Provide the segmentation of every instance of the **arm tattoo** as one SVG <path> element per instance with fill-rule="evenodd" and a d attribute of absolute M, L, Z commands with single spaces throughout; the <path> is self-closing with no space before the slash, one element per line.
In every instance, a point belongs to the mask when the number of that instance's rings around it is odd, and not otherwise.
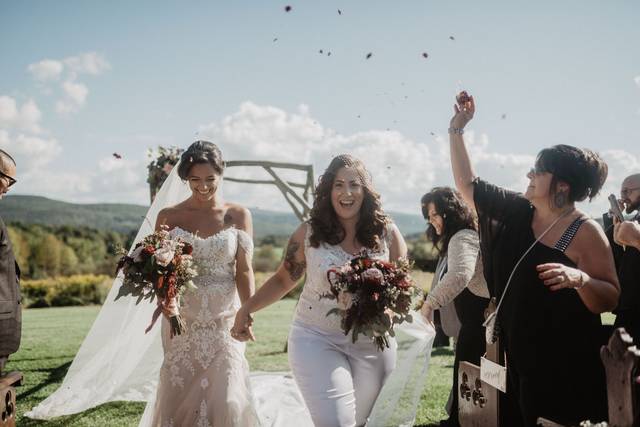
<path fill-rule="evenodd" d="M 290 241 L 288 246 L 286 252 L 283 264 L 285 268 L 288 272 L 292 281 L 297 282 L 303 275 L 306 269 L 306 262 L 296 260 L 295 255 L 300 246 L 300 244 L 294 241 Z"/>

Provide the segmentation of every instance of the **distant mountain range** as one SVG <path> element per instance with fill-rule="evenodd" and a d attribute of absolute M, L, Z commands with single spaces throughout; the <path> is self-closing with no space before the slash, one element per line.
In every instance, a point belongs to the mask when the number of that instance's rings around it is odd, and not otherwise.
<path fill-rule="evenodd" d="M 12 222 L 35 223 L 33 224 L 85 226 L 98 229 L 111 230 L 127 233 L 138 229 L 148 208 L 144 206 L 128 204 L 76 204 L 54 200 L 39 196 L 9 195 L 0 200 L 0 215 L 5 223 Z M 294 214 L 256 209 L 251 209 L 254 225 L 255 238 L 261 238 L 268 235 L 290 235 L 299 223 Z M 425 223 L 421 216 L 389 212 L 404 235 L 409 235 L 424 232 Z"/>

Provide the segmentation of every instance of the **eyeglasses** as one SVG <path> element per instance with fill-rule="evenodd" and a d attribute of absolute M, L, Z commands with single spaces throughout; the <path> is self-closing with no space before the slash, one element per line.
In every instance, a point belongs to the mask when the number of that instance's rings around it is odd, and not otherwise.
<path fill-rule="evenodd" d="M 540 175 L 548 172 L 547 171 L 542 167 L 539 165 L 535 165 L 534 167 L 529 170 L 529 174 L 534 175 Z"/>
<path fill-rule="evenodd" d="M 633 188 L 625 188 L 620 191 L 620 194 L 623 196 L 625 196 L 632 193 L 632 192 L 640 189 L 640 187 L 637 187 Z"/>
<path fill-rule="evenodd" d="M 17 181 L 16 179 L 0 171 L 0 176 L 5 178 L 9 181 L 9 185 L 8 183 L 7 187 L 10 187 L 16 183 Z"/>

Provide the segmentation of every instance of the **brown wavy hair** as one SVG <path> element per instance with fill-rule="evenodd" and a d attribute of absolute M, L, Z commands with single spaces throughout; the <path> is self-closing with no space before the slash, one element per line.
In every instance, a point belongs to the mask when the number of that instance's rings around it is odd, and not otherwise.
<path fill-rule="evenodd" d="M 464 229 L 477 230 L 477 217 L 475 213 L 465 202 L 461 194 L 456 190 L 449 187 L 434 187 L 431 191 L 422 196 L 421 203 L 423 217 L 428 221 L 428 204 L 433 203 L 435 210 L 443 219 L 443 230 L 441 235 L 437 235 L 433 226 L 429 226 L 426 231 L 427 238 L 431 241 L 437 250 L 440 256 L 444 256 L 447 252 L 450 239 L 459 231 Z"/>
<path fill-rule="evenodd" d="M 378 249 L 381 237 L 383 236 L 390 219 L 384 212 L 382 208 L 380 196 L 373 187 L 370 176 L 362 161 L 348 154 L 342 154 L 333 159 L 325 171 L 319 178 L 318 184 L 315 190 L 315 198 L 308 222 L 312 229 L 310 237 L 310 244 L 314 247 L 319 247 L 321 243 L 325 242 L 331 245 L 337 245 L 344 240 L 346 233 L 336 214 L 331 201 L 331 193 L 336 175 L 339 169 L 345 167 L 355 169 L 361 179 L 364 192 L 363 202 L 360 211 L 360 217 L 356 226 L 356 237 L 359 242 L 370 249 Z"/>

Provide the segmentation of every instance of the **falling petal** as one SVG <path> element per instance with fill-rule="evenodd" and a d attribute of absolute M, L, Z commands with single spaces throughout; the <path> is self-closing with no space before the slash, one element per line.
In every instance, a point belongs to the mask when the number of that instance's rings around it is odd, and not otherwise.
<path fill-rule="evenodd" d="M 455 40 L 455 37 L 453 36 L 449 36 L 449 39 L 453 41 Z"/>
<path fill-rule="evenodd" d="M 427 52 L 423 52 L 422 55 L 422 57 L 426 59 L 429 56 Z"/>
<path fill-rule="evenodd" d="M 321 54 L 325 53 L 324 52 L 323 49 L 320 49 L 319 52 Z"/>
<path fill-rule="evenodd" d="M 277 38 L 275 38 L 274 37 L 273 42 L 275 42 L 279 39 Z"/>
<path fill-rule="evenodd" d="M 329 50 L 327 53 L 327 56 L 331 56 L 331 52 Z"/>
<path fill-rule="evenodd" d="M 286 5 L 288 6 L 285 6 L 284 10 L 286 11 L 284 12 L 289 12 L 293 9 L 292 8 L 290 5 Z"/>
<path fill-rule="evenodd" d="M 338 14 L 341 15 L 342 13 L 340 9 L 338 9 Z"/>
<path fill-rule="evenodd" d="M 369 53 L 366 55 L 366 59 L 370 59 L 372 57 L 373 53 L 369 52 L 371 53 Z"/>
<path fill-rule="evenodd" d="M 501 118 L 504 120 L 505 118 L 506 120 L 507 115 L 506 114 L 502 114 Z"/>
<path fill-rule="evenodd" d="M 122 156 L 121 155 L 117 153 L 113 153 L 113 157 L 117 159 L 122 159 Z"/>
<path fill-rule="evenodd" d="M 430 132 L 431 135 L 434 136 L 435 136 L 435 133 L 434 132 Z"/>

